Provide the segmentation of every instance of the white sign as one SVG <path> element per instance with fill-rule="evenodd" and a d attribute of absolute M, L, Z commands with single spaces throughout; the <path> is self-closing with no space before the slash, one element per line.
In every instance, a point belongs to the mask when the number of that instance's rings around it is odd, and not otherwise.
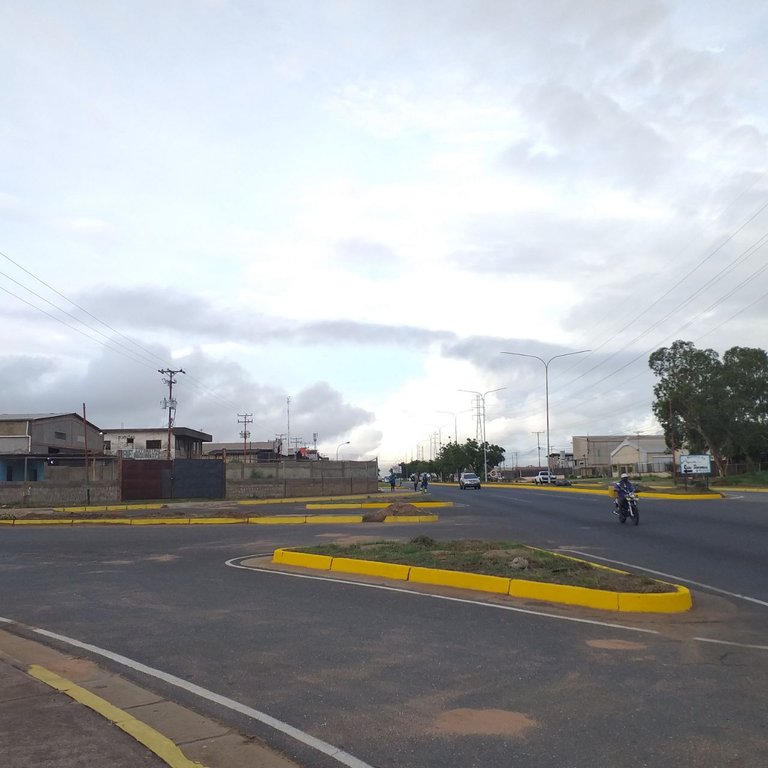
<path fill-rule="evenodd" d="M 684 455 L 680 456 L 680 471 L 682 475 L 703 474 L 711 474 L 711 456 L 707 454 L 703 455 Z"/>

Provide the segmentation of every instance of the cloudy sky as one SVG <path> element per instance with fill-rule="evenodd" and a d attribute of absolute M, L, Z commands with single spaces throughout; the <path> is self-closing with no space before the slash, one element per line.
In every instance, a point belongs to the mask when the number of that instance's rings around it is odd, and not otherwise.
<path fill-rule="evenodd" d="M 554 359 L 549 366 L 551 446 L 569 450 L 571 435 L 655 433 L 649 353 L 680 338 L 721 352 L 735 345 L 765 347 L 768 309 L 768 114 L 768 6 L 761 0 L 144 0 L 8 2 L 0 5 L 0 324 L 0 412 L 83 411 L 100 427 L 158 426 L 166 422 L 161 368 L 179 369 L 177 425 L 210 431 L 216 441 L 239 440 L 238 414 L 253 413 L 252 440 L 270 440 L 283 432 L 333 457 L 340 443 L 344 459 L 378 458 L 380 466 L 431 454 L 437 442 L 477 436 L 475 394 L 498 389 L 485 397 L 487 438 L 507 450 L 507 466 L 534 462 L 545 441 L 545 365 L 539 360 L 501 353 L 514 352 Z"/>

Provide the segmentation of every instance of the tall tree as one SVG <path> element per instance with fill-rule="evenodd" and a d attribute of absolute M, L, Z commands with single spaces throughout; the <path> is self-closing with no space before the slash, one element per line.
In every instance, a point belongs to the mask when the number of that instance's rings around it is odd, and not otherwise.
<path fill-rule="evenodd" d="M 686 447 L 694 453 L 708 451 L 712 455 L 720 475 L 725 475 L 729 459 L 745 456 L 756 458 L 765 447 L 768 430 L 768 355 L 761 349 L 734 347 L 725 352 L 722 362 L 714 349 L 699 350 L 690 341 L 675 341 L 672 345 L 655 351 L 649 358 L 649 367 L 660 378 L 654 389 L 653 411 L 663 428 L 668 446 Z"/>

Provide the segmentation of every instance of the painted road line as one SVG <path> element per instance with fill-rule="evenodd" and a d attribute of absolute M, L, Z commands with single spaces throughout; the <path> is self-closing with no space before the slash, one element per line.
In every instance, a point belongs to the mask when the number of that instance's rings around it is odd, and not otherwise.
<path fill-rule="evenodd" d="M 203 764 L 189 760 L 174 742 L 146 724 L 100 697 L 64 678 L 38 665 L 32 665 L 26 670 L 30 676 L 46 684 L 99 714 L 139 742 L 173 768 L 204 768 Z"/>
<path fill-rule="evenodd" d="M 349 586 L 393 592 L 417 597 L 428 598 L 461 604 L 504 611 L 574 623 L 610 628 L 631 632 L 656 635 L 661 635 L 659 631 L 651 629 L 629 626 L 612 622 L 554 614 L 544 611 L 529 609 L 503 604 L 485 602 L 481 600 L 443 595 L 417 591 L 401 587 L 363 582 L 312 574 L 304 574 L 243 565 L 236 561 L 249 560 L 257 555 L 248 555 L 239 557 L 226 561 L 226 565 L 233 568 L 273 575 L 327 582 Z"/>
<path fill-rule="evenodd" d="M 669 574 L 651 569 L 638 565 L 610 559 L 572 549 L 563 549 L 562 551 L 572 552 L 585 557 L 599 560 L 635 570 L 639 570 L 676 582 L 681 582 L 710 591 L 746 601 L 763 606 L 768 607 L 768 602 L 755 598 L 731 592 L 703 583 L 685 578 L 680 576 Z"/>
<path fill-rule="evenodd" d="M 56 633 L 39 628 L 31 628 L 34 633 L 89 652 L 108 659 L 133 670 L 160 680 L 194 695 L 243 715 L 270 727 L 321 753 L 326 755 L 348 768 L 374 768 L 372 766 L 337 747 L 296 728 L 265 713 L 166 672 L 153 668 L 129 658 L 102 648 Z"/>

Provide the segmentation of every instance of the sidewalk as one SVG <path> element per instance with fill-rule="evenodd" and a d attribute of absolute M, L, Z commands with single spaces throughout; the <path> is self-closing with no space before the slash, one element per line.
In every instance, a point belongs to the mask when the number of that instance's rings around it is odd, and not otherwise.
<path fill-rule="evenodd" d="M 298 768 L 296 764 L 252 739 L 247 739 L 226 727 L 140 687 L 90 661 L 67 655 L 35 641 L 20 637 L 0 628 L 0 752 L 4 768 L 92 768 L 97 765 L 115 768 L 262 768 Z"/>

